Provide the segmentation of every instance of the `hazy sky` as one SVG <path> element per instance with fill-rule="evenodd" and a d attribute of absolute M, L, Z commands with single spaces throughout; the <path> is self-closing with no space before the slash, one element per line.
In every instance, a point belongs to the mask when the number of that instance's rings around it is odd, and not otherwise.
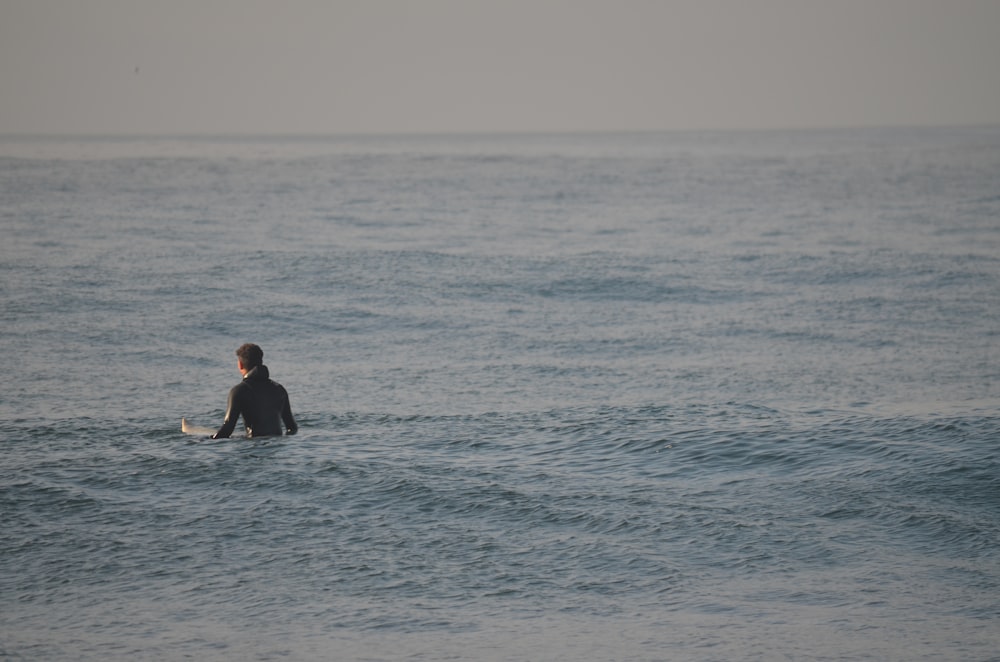
<path fill-rule="evenodd" d="M 1000 124 L 1000 0 L 0 0 L 0 133 L 321 133 L 628 130 L 708 128 L 787 128 L 873 125 Z"/>

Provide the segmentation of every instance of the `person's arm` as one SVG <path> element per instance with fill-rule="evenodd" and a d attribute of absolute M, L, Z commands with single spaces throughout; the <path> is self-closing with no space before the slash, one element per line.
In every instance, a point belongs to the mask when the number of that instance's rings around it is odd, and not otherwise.
<path fill-rule="evenodd" d="M 281 414 L 283 420 L 286 428 L 286 435 L 294 435 L 297 431 L 298 427 L 291 410 L 287 390 L 284 394 L 284 405 Z"/>
<path fill-rule="evenodd" d="M 223 423 L 219 430 L 210 438 L 214 439 L 229 438 L 234 430 L 241 412 L 237 396 L 238 386 L 230 390 L 228 399 L 226 415 Z"/>

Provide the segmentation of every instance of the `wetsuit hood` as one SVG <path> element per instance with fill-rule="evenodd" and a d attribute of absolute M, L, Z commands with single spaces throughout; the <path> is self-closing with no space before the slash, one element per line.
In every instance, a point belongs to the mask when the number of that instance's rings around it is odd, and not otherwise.
<path fill-rule="evenodd" d="M 253 368 L 244 375 L 244 380 L 269 380 L 269 370 L 265 365 L 261 364 Z"/>

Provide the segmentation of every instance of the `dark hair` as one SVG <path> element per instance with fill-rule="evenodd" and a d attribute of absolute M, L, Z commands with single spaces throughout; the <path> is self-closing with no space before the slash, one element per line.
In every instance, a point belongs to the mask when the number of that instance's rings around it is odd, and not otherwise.
<path fill-rule="evenodd" d="M 263 351 L 258 345 L 251 343 L 245 343 L 236 350 L 236 354 L 244 368 L 249 370 L 254 367 L 262 365 L 263 355 Z"/>

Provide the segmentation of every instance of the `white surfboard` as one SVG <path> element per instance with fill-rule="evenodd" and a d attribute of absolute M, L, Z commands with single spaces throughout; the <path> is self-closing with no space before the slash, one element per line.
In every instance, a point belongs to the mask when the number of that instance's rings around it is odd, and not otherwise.
<path fill-rule="evenodd" d="M 215 434 L 216 429 L 202 426 L 193 425 L 187 422 L 185 418 L 182 418 L 181 428 L 183 433 L 193 435 L 211 436 Z"/>

